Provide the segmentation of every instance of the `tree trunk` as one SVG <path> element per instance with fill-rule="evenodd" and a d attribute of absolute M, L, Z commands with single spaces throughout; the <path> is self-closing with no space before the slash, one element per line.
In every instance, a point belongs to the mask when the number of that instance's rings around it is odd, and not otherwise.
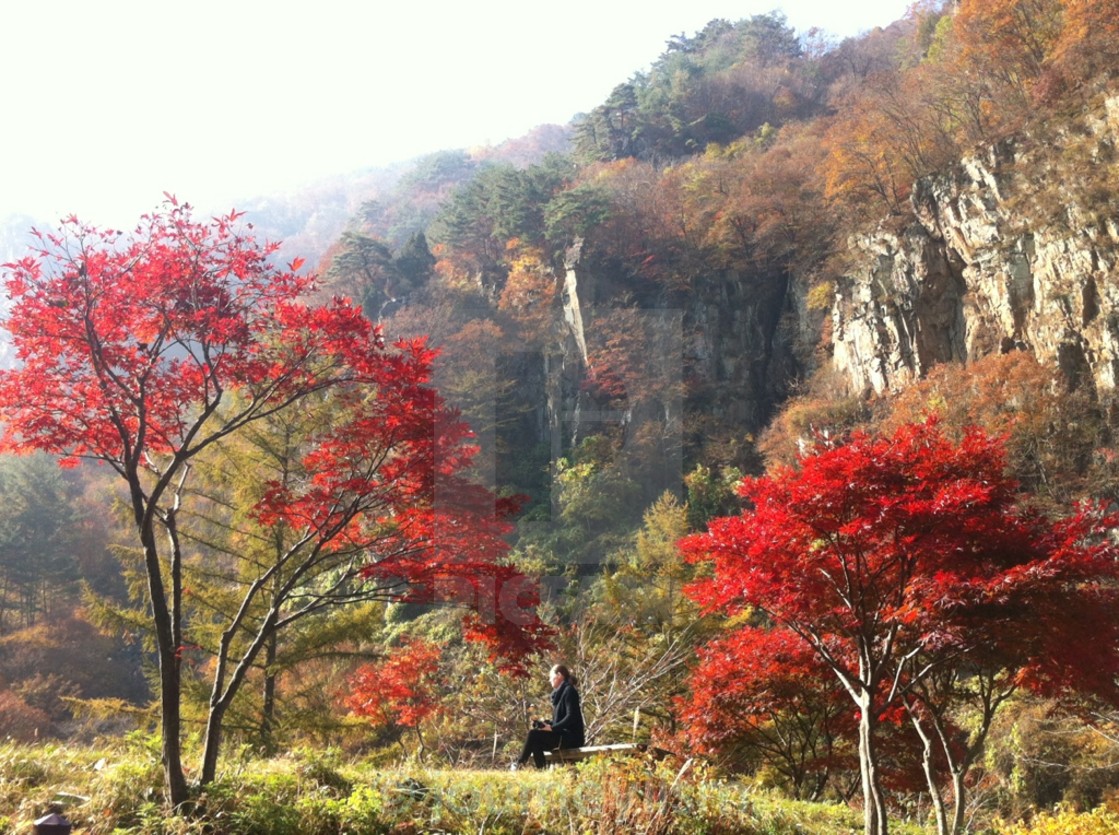
<path fill-rule="evenodd" d="M 166 653 L 160 651 L 160 686 L 161 706 L 162 760 L 167 798 L 172 808 L 178 808 L 189 799 L 189 791 L 182 765 L 181 732 L 181 718 L 179 660 L 172 651 L 170 659 Z"/>
<path fill-rule="evenodd" d="M 204 744 L 202 771 L 200 777 L 200 785 L 207 785 L 215 779 L 219 752 L 222 738 L 222 725 L 224 716 L 246 679 L 247 675 L 259 653 L 275 638 L 277 610 L 274 606 L 259 628 L 256 636 L 226 677 L 228 666 L 231 662 L 230 655 L 239 619 L 235 619 L 233 623 L 223 634 L 217 655 Z"/>
<path fill-rule="evenodd" d="M 947 816 L 943 799 L 937 782 L 933 760 L 933 745 L 932 740 L 911 708 L 910 713 L 911 721 L 922 742 L 922 769 L 925 777 L 935 816 L 938 835 L 949 835 Z M 957 806 L 960 799 L 957 793 Z"/>
<path fill-rule="evenodd" d="M 953 785 L 955 793 L 955 800 L 951 831 L 952 835 L 957 835 L 964 832 L 964 826 L 966 795 L 965 771 L 958 770 L 953 772 Z"/>
<path fill-rule="evenodd" d="M 275 752 L 274 730 L 276 721 L 276 705 L 277 675 L 272 671 L 277 657 L 277 639 L 274 634 L 268 640 L 265 651 L 264 675 L 261 716 L 261 727 L 260 731 L 262 748 L 266 753 L 271 754 Z"/>
<path fill-rule="evenodd" d="M 156 638 L 159 666 L 161 729 L 161 757 L 164 773 L 166 800 L 174 810 L 189 800 L 189 790 L 182 766 L 181 719 L 181 631 L 178 619 L 181 615 L 181 567 L 177 559 L 171 558 L 167 571 L 173 597 L 169 604 L 155 533 L 155 518 L 137 473 L 132 471 L 128 479 L 132 504 L 138 534 L 143 550 L 148 589 Z"/>
<path fill-rule="evenodd" d="M 860 770 L 864 799 L 864 835 L 888 835 L 888 824 L 884 799 L 880 783 L 876 749 L 874 741 L 874 729 L 877 721 L 873 714 L 872 697 L 870 693 L 864 693 L 859 700 L 860 715 L 859 730 L 859 748 Z"/>
<path fill-rule="evenodd" d="M 207 785 L 215 779 L 221 742 L 225 707 L 225 703 L 211 705 L 208 715 L 203 746 L 202 766 L 199 783 L 203 786 Z"/>
<path fill-rule="evenodd" d="M 189 792 L 182 765 L 181 732 L 181 649 L 176 638 L 172 614 L 168 606 L 153 532 L 150 528 L 140 532 L 144 545 L 149 591 L 157 642 L 159 665 L 161 722 L 161 751 L 167 799 L 173 809 L 188 801 Z"/>

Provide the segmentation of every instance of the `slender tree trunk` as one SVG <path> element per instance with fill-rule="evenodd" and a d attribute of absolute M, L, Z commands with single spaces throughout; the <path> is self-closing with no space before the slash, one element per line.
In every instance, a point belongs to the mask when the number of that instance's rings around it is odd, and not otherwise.
<path fill-rule="evenodd" d="M 222 636 L 216 656 L 211 695 L 209 701 L 207 719 L 203 740 L 203 751 L 199 784 L 205 786 L 215 779 L 222 735 L 224 715 L 231 699 L 230 689 L 226 689 L 226 674 L 233 634 L 231 630 L 227 630 Z"/>
<path fill-rule="evenodd" d="M 860 769 L 864 800 L 864 835 L 888 835 L 888 823 L 883 793 L 881 788 L 874 735 L 876 719 L 873 714 L 872 695 L 868 691 L 860 697 L 859 747 Z"/>
<path fill-rule="evenodd" d="M 189 800 L 189 792 L 182 765 L 181 732 L 181 648 L 177 640 L 172 614 L 168 605 L 153 531 L 149 525 L 139 531 L 144 546 L 149 592 L 156 632 L 159 664 L 162 755 L 167 800 L 174 809 Z"/>
<path fill-rule="evenodd" d="M 208 715 L 204 738 L 202 764 L 199 783 L 203 786 L 207 785 L 215 779 L 222 737 L 224 715 L 226 711 L 226 704 L 224 701 L 211 706 Z"/>
<path fill-rule="evenodd" d="M 275 749 L 274 731 L 276 722 L 276 707 L 277 675 L 272 671 L 276 660 L 278 648 L 277 636 L 273 635 L 268 640 L 265 650 L 264 676 L 262 698 L 261 723 L 261 741 L 263 749 L 267 753 L 274 753 Z"/>
<path fill-rule="evenodd" d="M 982 754 L 987 736 L 998 709 L 1016 690 L 1015 686 L 1000 687 L 997 676 L 980 680 L 980 694 L 982 710 L 980 723 L 961 750 L 952 744 L 951 735 L 942 715 L 930 710 L 931 721 L 940 743 L 941 750 L 951 777 L 954 800 L 951 818 L 946 815 L 944 832 L 948 835 L 959 835 L 964 832 L 968 792 L 966 778 L 972 766 Z"/>
<path fill-rule="evenodd" d="M 180 681 L 179 660 L 174 652 L 167 653 L 160 651 L 160 677 L 162 754 L 167 800 L 173 808 L 178 808 L 189 799 L 189 790 L 182 767 Z"/>
<path fill-rule="evenodd" d="M 235 698 L 260 652 L 275 638 L 277 610 L 273 608 L 260 627 L 256 636 L 230 671 L 229 669 L 231 650 L 237 627 L 236 622 L 223 634 L 217 656 L 204 743 L 202 770 L 199 781 L 199 785 L 207 785 L 215 779 L 219 752 L 222 739 L 222 725 L 225 714 Z"/>
<path fill-rule="evenodd" d="M 955 794 L 955 799 L 951 831 L 952 835 L 958 835 L 964 831 L 965 816 L 966 786 L 965 780 L 966 772 L 962 770 L 955 770 L 952 777 Z"/>
<path fill-rule="evenodd" d="M 149 597 L 156 636 L 157 654 L 159 665 L 161 731 L 161 757 L 164 773 L 166 800 L 174 810 L 189 800 L 189 790 L 182 766 L 181 677 L 182 645 L 181 626 L 181 564 L 173 556 L 167 570 L 172 596 L 169 603 L 155 533 L 156 520 L 149 497 L 145 496 L 140 477 L 134 469 L 127 474 L 131 500 L 138 536 L 143 550 Z"/>
<path fill-rule="evenodd" d="M 911 722 L 922 741 L 922 769 L 925 777 L 935 816 L 938 835 L 948 835 L 949 831 L 946 811 L 943 799 L 937 782 L 933 760 L 933 743 L 918 716 L 910 709 Z M 959 804 L 959 797 L 957 793 L 957 807 Z"/>

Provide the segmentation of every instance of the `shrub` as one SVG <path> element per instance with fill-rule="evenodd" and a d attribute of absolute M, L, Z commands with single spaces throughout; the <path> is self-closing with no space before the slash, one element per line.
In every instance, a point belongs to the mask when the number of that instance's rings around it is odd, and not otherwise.
<path fill-rule="evenodd" d="M 1001 824 L 997 830 L 1000 835 L 1119 835 L 1119 815 L 1109 809 L 1101 807 L 1091 812 L 1083 813 L 1067 810 L 1062 810 L 1053 815 L 1042 814 L 1029 823 L 1018 823 L 1011 825 Z"/>
<path fill-rule="evenodd" d="M 30 742 L 42 735 L 46 735 L 52 724 L 50 718 L 45 711 L 30 705 L 11 690 L 2 690 L 0 694 L 0 735 L 15 741 Z"/>

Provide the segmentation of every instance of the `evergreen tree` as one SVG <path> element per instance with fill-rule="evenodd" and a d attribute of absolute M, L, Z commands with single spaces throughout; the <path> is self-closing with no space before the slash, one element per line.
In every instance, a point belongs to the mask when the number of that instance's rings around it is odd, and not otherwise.
<path fill-rule="evenodd" d="M 0 632 L 34 625 L 39 618 L 72 608 L 80 581 L 74 554 L 81 536 L 79 514 L 75 506 L 76 492 L 65 480 L 55 461 L 45 454 L 25 457 L 7 456 L 0 458 Z"/>

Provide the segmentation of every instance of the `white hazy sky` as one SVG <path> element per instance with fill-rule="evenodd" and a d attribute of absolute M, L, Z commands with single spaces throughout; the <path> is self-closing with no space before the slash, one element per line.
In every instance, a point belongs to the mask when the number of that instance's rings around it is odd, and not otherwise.
<path fill-rule="evenodd" d="M 562 123 L 602 102 L 613 87 L 655 60 L 672 34 L 692 34 L 713 18 L 737 19 L 779 10 L 801 34 L 814 26 L 840 37 L 858 33 L 902 18 L 910 0 L 585 0 L 303 0 L 0 0 L 0 217 L 23 212 L 49 222 L 71 212 L 98 225 L 127 225 L 160 202 L 164 190 L 201 207 L 222 207 L 238 198 L 279 191 L 319 177 L 407 159 L 432 151 L 501 141 L 543 123 Z"/>

